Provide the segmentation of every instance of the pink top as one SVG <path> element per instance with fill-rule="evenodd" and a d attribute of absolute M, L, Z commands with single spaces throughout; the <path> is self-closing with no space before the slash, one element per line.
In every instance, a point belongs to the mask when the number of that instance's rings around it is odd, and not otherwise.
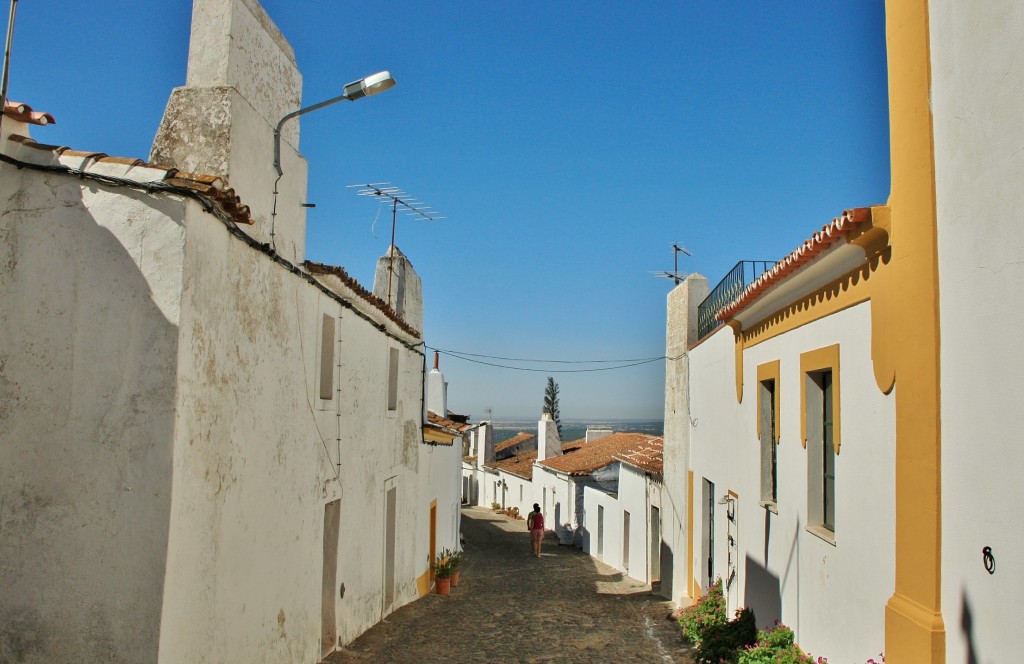
<path fill-rule="evenodd" d="M 530 520 L 529 524 L 531 530 L 543 530 L 544 526 L 544 518 L 542 514 L 543 513 L 535 512 L 530 514 Z"/>

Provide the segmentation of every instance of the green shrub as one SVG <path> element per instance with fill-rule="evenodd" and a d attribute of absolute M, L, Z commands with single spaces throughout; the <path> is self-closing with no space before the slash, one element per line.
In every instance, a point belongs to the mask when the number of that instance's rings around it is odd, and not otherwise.
<path fill-rule="evenodd" d="M 739 651 L 737 664 L 827 664 L 827 660 L 823 657 L 815 658 L 809 654 L 805 654 L 794 644 L 794 632 L 787 626 L 777 621 L 775 625 L 766 629 L 757 632 L 756 642 Z"/>
<path fill-rule="evenodd" d="M 739 654 L 746 647 L 755 643 L 758 635 L 754 613 L 751 609 L 746 608 L 737 610 L 735 619 L 724 624 L 711 626 L 704 631 L 701 643 L 695 653 L 697 661 L 718 664 L 722 662 L 734 663 L 738 661 Z"/>
<path fill-rule="evenodd" d="M 713 626 L 727 623 L 726 602 L 722 590 L 722 583 L 719 578 L 715 583 L 708 587 L 702 597 L 693 605 L 683 610 L 678 620 L 683 638 L 690 643 L 696 646 L 701 644 L 705 630 Z"/>

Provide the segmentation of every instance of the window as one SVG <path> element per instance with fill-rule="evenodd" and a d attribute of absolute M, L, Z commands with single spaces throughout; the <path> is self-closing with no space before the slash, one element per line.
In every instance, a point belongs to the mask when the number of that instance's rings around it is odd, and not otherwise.
<path fill-rule="evenodd" d="M 320 376 L 319 397 L 323 400 L 333 399 L 334 356 L 335 332 L 335 319 L 331 316 L 324 313 L 322 321 L 322 328 L 320 362 Z"/>
<path fill-rule="evenodd" d="M 836 526 L 836 461 L 840 447 L 839 348 L 835 345 L 801 355 L 801 367 L 803 375 L 802 400 L 804 413 L 803 436 L 808 455 L 808 530 L 833 543 Z"/>
<path fill-rule="evenodd" d="M 761 460 L 761 486 L 760 497 L 761 505 L 775 511 L 778 499 L 778 478 L 777 447 L 779 439 L 778 414 L 779 410 L 779 360 L 758 366 L 757 373 L 758 400 L 757 405 L 758 416 L 757 427 Z"/>
<path fill-rule="evenodd" d="M 394 411 L 397 407 L 398 377 L 399 352 L 397 348 L 391 348 L 389 353 L 388 376 L 387 407 L 389 411 Z"/>

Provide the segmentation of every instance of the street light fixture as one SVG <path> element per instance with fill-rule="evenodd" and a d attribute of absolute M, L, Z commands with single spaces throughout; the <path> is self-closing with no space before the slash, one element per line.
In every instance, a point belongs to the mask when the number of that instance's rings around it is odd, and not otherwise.
<path fill-rule="evenodd" d="M 274 166 L 279 177 L 283 175 L 280 154 L 281 130 L 284 123 L 293 118 L 344 100 L 353 101 L 382 92 L 394 86 L 396 82 L 388 71 L 382 71 L 350 83 L 344 86 L 342 95 L 285 115 L 278 123 L 274 131 Z"/>

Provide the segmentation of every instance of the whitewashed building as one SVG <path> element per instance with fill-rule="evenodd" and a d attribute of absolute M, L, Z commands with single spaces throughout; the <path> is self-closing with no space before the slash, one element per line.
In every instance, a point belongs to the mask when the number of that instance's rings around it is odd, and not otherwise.
<path fill-rule="evenodd" d="M 730 607 L 753 606 L 760 624 L 778 618 L 793 627 L 801 647 L 835 661 L 864 661 L 884 650 L 887 663 L 1017 661 L 1016 612 L 1006 601 L 1024 592 L 1024 572 L 1015 564 L 1024 536 L 1015 526 L 1024 491 L 1018 477 L 1024 456 L 1012 441 L 1024 415 L 1016 386 L 1024 361 L 1016 343 L 1024 234 L 1014 220 L 1024 201 L 1024 130 L 1019 120 L 1024 107 L 1024 5 L 1008 0 L 968 7 L 948 0 L 890 1 L 885 4 L 889 79 L 891 193 L 885 204 L 847 210 L 755 279 L 727 278 L 709 294 L 704 279 L 693 276 L 669 295 L 667 355 L 672 358 L 666 376 L 665 535 L 672 598 L 685 602 L 716 576 L 724 580 Z"/>
<path fill-rule="evenodd" d="M 431 547 L 457 542 L 459 446 L 425 446 L 420 285 L 410 264 L 401 266 L 403 289 L 365 291 L 340 268 L 304 262 L 306 163 L 298 152 L 298 121 L 285 125 L 275 216 L 272 130 L 280 118 L 299 107 L 301 81 L 290 46 L 256 0 L 196 0 L 186 86 L 173 91 L 149 163 L 36 143 L 28 136 L 46 117 L 17 104 L 5 107 L 0 133 L 0 232 L 2 242 L 0 351 L 0 533 L 0 653 L 18 652 L 25 661 L 138 662 L 314 662 L 425 591 Z M 399 254 L 393 249 L 384 259 L 392 269 Z"/>

